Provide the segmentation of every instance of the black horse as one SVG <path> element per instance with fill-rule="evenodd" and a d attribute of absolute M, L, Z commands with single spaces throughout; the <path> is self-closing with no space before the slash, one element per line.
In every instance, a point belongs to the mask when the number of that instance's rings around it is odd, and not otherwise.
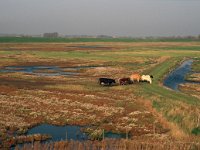
<path fill-rule="evenodd" d="M 99 78 L 99 84 L 102 85 L 108 85 L 109 86 L 116 83 L 114 79 L 106 78 Z"/>

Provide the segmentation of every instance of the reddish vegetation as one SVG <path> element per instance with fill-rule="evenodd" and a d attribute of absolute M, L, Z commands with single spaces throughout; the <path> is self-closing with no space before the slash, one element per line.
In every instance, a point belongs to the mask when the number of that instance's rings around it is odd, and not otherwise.
<path fill-rule="evenodd" d="M 38 146 L 44 149 L 50 147 L 61 148 L 65 147 L 69 149 L 76 145 L 80 150 L 86 143 L 86 146 L 90 145 L 98 148 L 102 148 L 110 145 L 122 149 L 127 146 L 129 149 L 138 147 L 149 146 L 154 148 L 165 145 L 163 141 L 154 144 L 157 140 L 162 138 L 171 140 L 169 133 L 168 135 L 169 127 L 165 121 L 152 107 L 150 101 L 143 99 L 141 95 L 137 95 L 135 91 L 138 89 L 139 84 L 134 84 L 123 86 L 102 87 L 97 84 L 97 78 L 104 76 L 112 78 L 128 77 L 132 72 L 136 71 L 140 72 L 145 69 L 142 65 L 149 64 L 145 62 L 151 62 L 147 69 L 161 62 L 165 61 L 168 57 L 137 58 L 127 61 L 125 59 L 117 65 L 107 60 L 98 60 L 76 59 L 72 58 L 68 59 L 52 58 L 43 58 L 30 53 L 36 51 L 80 51 L 87 50 L 87 52 L 107 49 L 112 50 L 119 50 L 144 46 L 155 47 L 153 46 L 166 47 L 167 44 L 173 46 L 175 43 L 114 43 L 107 43 L 105 47 L 103 43 L 98 43 L 99 47 L 95 47 L 96 43 L 82 43 L 40 44 L 37 43 L 33 44 L 1 44 L 1 49 L 8 50 L 8 53 L 0 57 L 4 60 L 0 62 L 0 67 L 9 66 L 19 66 L 50 65 L 63 67 L 82 66 L 98 64 L 105 67 L 79 70 L 78 75 L 66 77 L 62 76 L 54 76 L 50 77 L 21 73 L 0 73 L 0 148 L 10 146 L 9 142 L 16 143 L 13 139 L 14 134 L 23 135 L 29 128 L 42 123 L 46 123 L 58 125 L 92 125 L 97 128 L 118 133 L 124 133 L 129 132 L 132 139 L 138 136 L 143 136 L 142 140 L 134 142 L 134 140 L 126 141 L 122 140 L 94 141 L 87 141 L 84 143 L 70 141 L 48 144 L 33 143 L 36 150 Z M 155 137 L 155 141 L 147 143 L 143 142 L 145 138 L 152 139 L 152 135 Z M 125 67 L 130 67 L 128 63 L 133 63 L 137 66 L 131 70 Z M 10 55 L 11 51 L 19 51 L 22 53 Z M 25 145 L 23 149 L 29 149 L 31 145 Z M 175 143 L 175 146 L 181 147 L 181 145 Z M 24 141 L 30 138 L 25 137 Z M 165 146 L 171 146 L 171 143 Z M 89 49 L 87 45 L 90 45 Z"/>
<path fill-rule="evenodd" d="M 187 143 L 181 142 L 161 140 L 153 139 L 149 140 L 144 140 L 146 139 L 138 140 L 112 140 L 114 139 L 99 141 L 87 141 L 83 142 L 73 141 L 62 141 L 54 143 L 42 144 L 37 142 L 33 144 L 25 144 L 22 149 L 24 150 L 28 150 L 32 148 L 37 149 L 47 150 L 51 149 L 55 149 L 55 150 L 59 149 L 72 150 L 72 149 L 81 150 L 87 149 L 98 150 L 102 149 L 103 150 L 108 150 L 112 149 L 117 150 L 163 150 L 169 149 L 170 150 L 181 150 L 200 149 L 200 143 L 196 143 L 188 142 Z M 20 149 L 16 148 L 16 150 Z"/>
<path fill-rule="evenodd" d="M 25 75 L 21 73 L 10 73 L 0 76 L 0 94 L 1 104 L 0 106 L 1 128 L 7 127 L 14 127 L 14 131 L 24 133 L 29 128 L 37 124 L 44 122 L 51 124 L 62 125 L 68 124 L 73 125 L 93 125 L 99 128 L 104 129 L 107 131 L 111 131 L 121 133 L 125 133 L 129 131 L 130 135 L 137 136 L 147 134 L 154 134 L 152 133 L 161 134 L 169 131 L 163 127 L 158 121 L 155 125 L 153 120 L 157 120 L 152 113 L 138 102 L 138 97 L 133 94 L 132 91 L 124 91 L 115 86 L 111 89 L 106 90 L 99 86 L 96 78 L 87 77 L 87 70 L 84 76 L 81 77 L 81 81 L 79 76 L 66 78 L 62 77 L 39 77 L 31 75 Z M 7 132 L 12 130 L 9 128 L 5 130 L 3 137 L 8 138 L 12 138 L 12 135 L 7 135 Z M 138 85 L 128 85 L 133 87 Z M 91 90 L 89 86 L 93 87 Z M 17 76 L 14 78 L 11 76 Z"/>

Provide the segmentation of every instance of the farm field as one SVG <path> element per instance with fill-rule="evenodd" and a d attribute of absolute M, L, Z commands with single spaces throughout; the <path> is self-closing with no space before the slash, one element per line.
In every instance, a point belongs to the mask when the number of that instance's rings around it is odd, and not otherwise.
<path fill-rule="evenodd" d="M 181 92 L 174 91 L 167 88 L 162 85 L 163 78 L 184 60 L 193 59 L 193 63 L 192 70 L 198 73 L 200 64 L 200 42 L 196 41 L 174 42 L 120 42 L 103 42 L 101 41 L 73 42 L 65 43 L 41 43 L 37 42 L 31 43 L 0 43 L 0 147 L 8 147 L 16 142 L 12 139 L 15 134 L 22 135 L 31 127 L 44 123 L 56 125 L 70 125 L 93 126 L 92 131 L 101 130 L 110 131 L 114 133 L 129 133 L 129 140 L 142 137 L 151 139 L 153 137 L 157 139 L 169 141 L 198 142 L 200 133 L 200 84 L 193 84 L 187 83 L 180 86 Z M 145 83 L 137 83 L 126 85 L 100 86 L 98 83 L 98 78 L 103 77 L 118 79 L 124 77 L 128 77 L 134 72 L 145 74 L 151 74 L 154 76 L 152 84 Z M 33 72 L 22 72 L 23 67 L 38 66 L 46 69 L 33 70 Z M 195 74 L 188 75 L 187 79 L 200 82 L 199 74 Z M 12 67 L 16 70 L 3 71 L 7 67 Z M 60 69 L 54 70 L 48 68 L 54 66 Z M 62 74 L 58 75 L 60 70 L 62 70 Z"/>

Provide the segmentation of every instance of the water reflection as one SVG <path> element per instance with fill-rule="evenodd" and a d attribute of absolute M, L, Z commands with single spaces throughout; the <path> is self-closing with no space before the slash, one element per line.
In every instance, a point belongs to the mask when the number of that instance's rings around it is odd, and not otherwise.
<path fill-rule="evenodd" d="M 192 71 L 191 68 L 191 66 L 193 62 L 193 60 L 186 60 L 188 61 L 184 61 L 179 67 L 174 70 L 165 78 L 164 82 L 164 86 L 165 86 L 176 91 L 179 91 L 178 86 L 179 84 L 183 84 L 188 82 L 189 83 L 197 83 L 199 82 L 194 82 L 185 80 L 186 75 Z"/>

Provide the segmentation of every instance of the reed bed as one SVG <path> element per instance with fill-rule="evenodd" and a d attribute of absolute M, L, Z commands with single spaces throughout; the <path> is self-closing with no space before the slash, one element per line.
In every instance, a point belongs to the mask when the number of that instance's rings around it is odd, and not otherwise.
<path fill-rule="evenodd" d="M 119 140 L 113 139 L 104 139 L 106 140 L 98 141 L 84 141 L 84 142 L 69 140 L 71 141 L 63 141 L 52 143 L 54 142 L 46 143 L 41 143 L 37 142 L 30 144 L 26 144 L 22 146 L 18 146 L 14 149 L 17 150 L 31 150 L 29 149 L 38 150 L 199 150 L 200 148 L 200 143 L 188 142 L 184 142 L 164 141 L 156 141 L 158 140 L 150 141 L 143 141 L 143 142 L 135 140 L 127 140 L 123 139 Z"/>

